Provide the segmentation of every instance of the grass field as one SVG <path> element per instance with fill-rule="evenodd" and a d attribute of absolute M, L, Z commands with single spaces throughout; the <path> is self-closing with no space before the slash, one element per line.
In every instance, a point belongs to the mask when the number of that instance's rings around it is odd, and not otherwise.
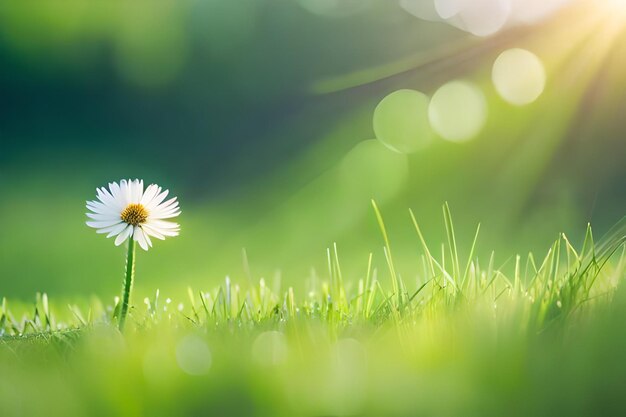
<path fill-rule="evenodd" d="M 127 326 L 122 335 L 116 327 L 118 301 L 93 299 L 65 306 L 38 294 L 34 305 L 18 305 L 4 298 L 0 312 L 0 416 L 70 416 L 74 415 L 181 416 L 211 415 L 256 416 L 458 416 L 617 415 L 625 408 L 626 361 L 621 357 L 626 348 L 622 316 L 626 313 L 626 294 L 621 284 L 626 266 L 626 220 L 622 220 L 604 237 L 595 241 L 590 227 L 581 246 L 576 250 L 563 234 L 544 255 L 514 256 L 498 265 L 492 257 L 478 260 L 473 253 L 479 229 L 468 256 L 460 258 L 449 208 L 443 206 L 447 241 L 442 247 L 429 247 L 414 217 L 414 228 L 423 246 L 416 253 L 422 265 L 410 278 L 399 276 L 382 216 L 373 205 L 382 233 L 388 269 L 378 270 L 365 262 L 359 281 L 345 282 L 337 246 L 328 250 L 328 270 L 324 276 L 311 276 L 304 289 L 282 288 L 280 283 L 248 276 L 226 281 L 210 291 L 190 289 L 188 298 L 174 301 L 159 292 L 144 299 L 135 294 Z"/>

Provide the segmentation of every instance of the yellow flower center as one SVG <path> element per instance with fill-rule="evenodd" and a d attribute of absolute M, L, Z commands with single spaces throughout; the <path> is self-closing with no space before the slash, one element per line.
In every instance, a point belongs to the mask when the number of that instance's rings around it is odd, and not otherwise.
<path fill-rule="evenodd" d="M 149 214 L 147 210 L 143 205 L 135 203 L 131 203 L 122 211 L 121 215 L 121 219 L 128 224 L 135 226 L 146 222 Z"/>

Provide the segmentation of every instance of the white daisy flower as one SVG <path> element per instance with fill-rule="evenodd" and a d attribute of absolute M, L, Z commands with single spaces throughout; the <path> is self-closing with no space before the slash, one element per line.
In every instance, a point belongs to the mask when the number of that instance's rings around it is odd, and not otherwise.
<path fill-rule="evenodd" d="M 179 224 L 165 220 L 178 216 L 181 211 L 176 197 L 165 200 L 169 192 L 154 184 L 149 185 L 144 191 L 143 180 L 121 180 L 119 184 L 115 182 L 108 184 L 108 190 L 104 187 L 97 189 L 97 196 L 98 200 L 88 201 L 86 206 L 91 212 L 85 214 L 92 220 L 85 222 L 89 226 L 97 229 L 97 233 L 107 233 L 107 238 L 116 236 L 115 245 L 119 246 L 131 237 L 146 251 L 152 246 L 151 237 L 164 240 L 166 236 L 177 236 L 179 232 Z"/>

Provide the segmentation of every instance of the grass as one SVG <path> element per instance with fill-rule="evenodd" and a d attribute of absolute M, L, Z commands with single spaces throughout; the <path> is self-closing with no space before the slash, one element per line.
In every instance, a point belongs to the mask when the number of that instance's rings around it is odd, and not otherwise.
<path fill-rule="evenodd" d="M 189 290 L 186 300 L 173 301 L 160 294 L 135 300 L 123 335 L 115 328 L 119 299 L 109 305 L 96 298 L 84 305 L 52 306 L 45 293 L 37 295 L 34 307 L 14 305 L 3 298 L 0 313 L 0 415 L 286 415 L 328 416 L 333 415 L 579 415 L 618 414 L 626 404 L 623 395 L 626 378 L 626 339 L 622 323 L 626 313 L 626 297 L 619 285 L 626 267 L 626 218 L 596 242 L 589 226 L 582 246 L 578 249 L 562 234 L 544 256 L 516 256 L 498 266 L 494 252 L 487 260 L 474 257 L 481 227 L 477 228 L 466 260 L 460 257 L 449 206 L 442 207 L 447 240 L 439 247 L 429 246 L 412 211 L 409 215 L 421 243 L 420 268 L 409 281 L 399 275 L 381 211 L 372 203 L 383 236 L 386 270 L 373 269 L 371 253 L 358 281 L 347 281 L 343 275 L 337 245 L 327 250 L 327 279 L 312 276 L 305 293 L 247 276 L 245 286 L 229 279 L 211 291 Z"/>

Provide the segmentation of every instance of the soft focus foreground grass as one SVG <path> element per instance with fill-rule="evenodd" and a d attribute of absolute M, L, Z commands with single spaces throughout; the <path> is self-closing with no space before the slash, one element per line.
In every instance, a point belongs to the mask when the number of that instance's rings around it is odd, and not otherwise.
<path fill-rule="evenodd" d="M 66 308 L 38 295 L 35 308 L 4 302 L 1 310 L 0 369 L 0 416 L 144 415 L 323 416 L 337 415 L 398 416 L 433 415 L 618 415 L 625 405 L 626 360 L 621 357 L 626 348 L 623 322 L 626 312 L 626 294 L 620 285 L 626 264 L 624 255 L 625 225 L 623 220 L 603 239 L 595 243 L 589 229 L 584 245 L 576 251 L 563 235 L 544 257 L 512 258 L 512 273 L 505 275 L 492 259 L 458 259 L 452 221 L 446 214 L 448 242 L 443 248 L 422 247 L 422 270 L 416 272 L 417 282 L 406 283 L 396 272 L 392 251 L 387 243 L 388 271 L 368 268 L 359 282 L 344 282 L 337 250 L 328 250 L 328 281 L 312 278 L 309 293 L 301 294 L 270 282 L 226 283 L 211 292 L 189 290 L 189 299 L 172 301 L 160 294 L 143 299 L 135 295 L 134 307 L 124 336 L 111 325 L 114 309 L 96 299 Z"/>

